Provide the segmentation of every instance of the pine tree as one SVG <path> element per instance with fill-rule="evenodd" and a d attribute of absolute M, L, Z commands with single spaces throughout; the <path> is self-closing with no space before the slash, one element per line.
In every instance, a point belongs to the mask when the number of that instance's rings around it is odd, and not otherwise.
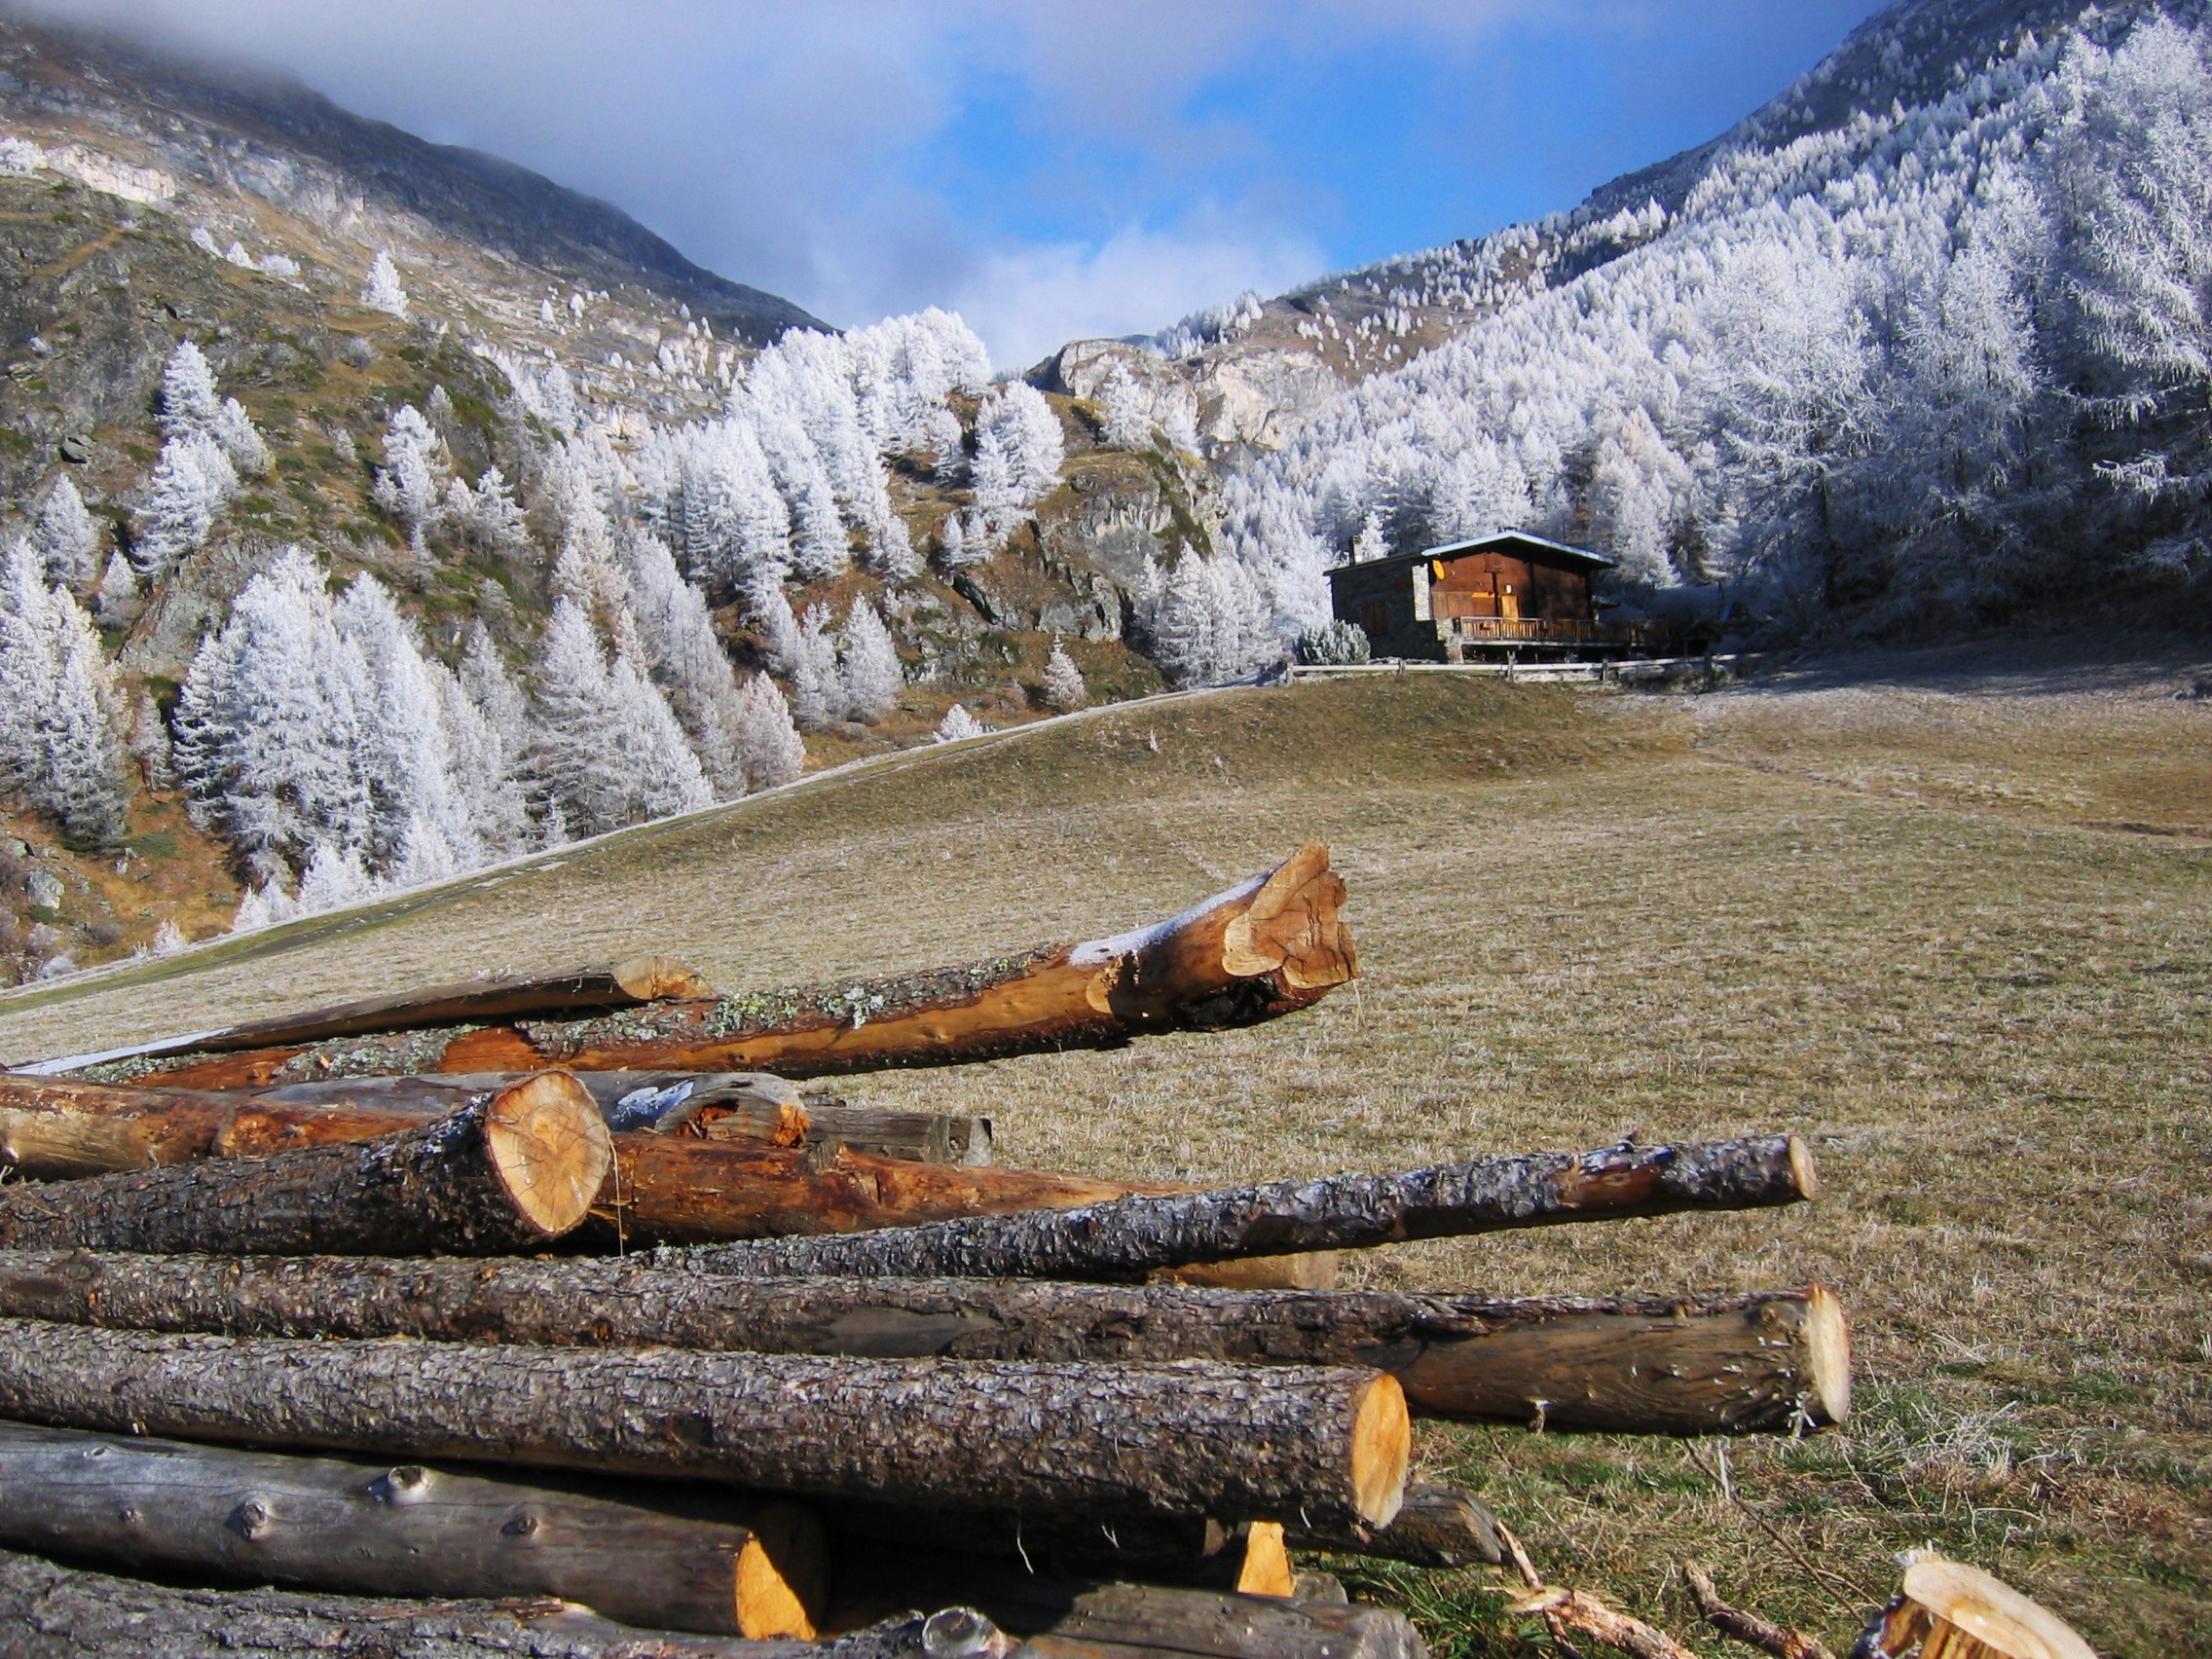
<path fill-rule="evenodd" d="M 1137 452 L 1151 447 L 1156 421 L 1153 394 L 1150 388 L 1136 381 L 1123 363 L 1116 362 L 1101 385 L 1099 395 L 1103 410 L 1103 435 L 1109 446 Z"/>
<path fill-rule="evenodd" d="M 1081 672 L 1065 650 L 1059 638 L 1055 636 L 1043 677 L 1042 687 L 1047 704 L 1054 710 L 1065 713 L 1082 707 L 1088 698 Z"/>
<path fill-rule="evenodd" d="M 737 743 L 739 693 L 729 660 L 718 639 L 702 593 L 681 575 L 666 546 L 650 535 L 636 534 L 628 544 L 630 588 L 646 659 L 652 664 L 652 679 L 663 688 L 716 793 L 730 798 L 745 793 L 745 773 Z"/>
<path fill-rule="evenodd" d="M 623 734 L 613 705 L 612 685 L 597 635 L 585 610 L 571 598 L 558 599 L 540 644 L 534 684 L 529 766 L 535 790 L 548 809 L 557 809 L 570 832 L 588 835 L 618 827 L 624 820 L 624 789 L 618 774 Z"/>
<path fill-rule="evenodd" d="M 618 653 L 610 671 L 609 682 L 623 738 L 626 793 L 624 821 L 649 820 L 712 804 L 714 792 L 672 709 L 632 653 Z"/>
<path fill-rule="evenodd" d="M 39 556 L 27 540 L 18 539 L 10 545 L 0 568 L 0 790 L 28 798 L 36 795 L 46 773 L 45 723 L 55 700 L 55 624 Z"/>
<path fill-rule="evenodd" d="M 904 683 L 903 671 L 891 636 L 872 604 L 864 596 L 855 600 L 848 613 L 839 651 L 839 666 L 845 707 L 851 717 L 873 724 L 896 705 Z"/>
<path fill-rule="evenodd" d="M 398 269 L 387 250 L 379 249 L 360 296 L 361 305 L 402 318 L 408 315 L 409 300 L 402 286 Z"/>
<path fill-rule="evenodd" d="M 65 588 L 55 587 L 50 596 L 50 613 L 55 631 L 54 702 L 44 722 L 44 775 L 39 793 L 41 803 L 57 819 L 66 836 L 79 846 L 105 848 L 120 844 L 128 826 L 129 796 L 124 752 L 115 725 L 119 690 L 89 615 Z"/>
<path fill-rule="evenodd" d="M 368 872 L 358 847 L 349 845 L 340 850 L 327 842 L 317 842 L 312 849 L 301 879 L 296 902 L 296 914 L 312 915 L 365 903 L 381 895 L 383 885 Z"/>
<path fill-rule="evenodd" d="M 498 467 L 493 466 L 481 474 L 471 495 L 467 530 L 482 546 L 496 553 L 522 547 L 527 541 L 526 518 L 512 489 Z"/>
<path fill-rule="evenodd" d="M 1180 687 L 1203 682 L 1211 677 L 1216 659 L 1218 627 L 1217 587 L 1210 579 L 1203 561 L 1195 553 L 1185 552 L 1163 583 L 1151 631 L 1154 657 L 1170 682 Z"/>
<path fill-rule="evenodd" d="M 736 746 L 749 793 L 779 787 L 796 779 L 803 772 L 805 757 L 803 744 L 788 704 L 769 677 L 756 673 L 748 680 L 742 692 L 736 723 Z"/>
<path fill-rule="evenodd" d="M 235 396 L 225 399 L 212 424 L 211 434 L 221 445 L 237 472 L 244 476 L 264 477 L 273 469 L 274 459 L 266 443 L 243 407 Z"/>
<path fill-rule="evenodd" d="M 34 525 L 32 539 L 50 580 L 76 587 L 89 580 L 100 570 L 96 555 L 101 537 L 99 527 L 89 513 L 72 479 L 63 471 L 51 487 Z"/>
<path fill-rule="evenodd" d="M 411 824 L 436 831 L 450 861 L 461 868 L 482 861 L 483 851 L 453 775 L 454 761 L 437 685 L 411 626 L 400 614 L 386 588 L 364 571 L 352 580 L 333 612 L 339 635 L 355 648 L 366 671 L 365 701 L 358 709 L 358 742 L 351 761 L 370 798 L 371 829 L 361 851 L 376 868 L 389 867 L 402 857 L 402 841 Z"/>
<path fill-rule="evenodd" d="M 185 339 L 174 348 L 165 366 L 160 398 L 160 423 L 166 439 L 173 439 L 195 433 L 212 436 L 223 410 L 211 367 L 197 344 Z"/>
<path fill-rule="evenodd" d="M 498 663 L 490 665 L 499 687 L 493 698 L 512 707 L 516 726 L 510 738 L 464 683 L 463 678 L 433 661 L 427 665 L 435 685 L 450 753 L 455 797 L 488 859 L 505 858 L 524 850 L 529 830 L 526 791 L 519 764 L 523 744 L 520 695 Z"/>

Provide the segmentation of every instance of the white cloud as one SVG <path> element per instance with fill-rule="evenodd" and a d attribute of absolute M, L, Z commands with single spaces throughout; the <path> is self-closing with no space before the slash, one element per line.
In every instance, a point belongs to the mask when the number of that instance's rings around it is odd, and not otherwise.
<path fill-rule="evenodd" d="M 1246 287 L 1272 294 L 1319 273 L 1323 259 L 1317 246 L 1297 237 L 1263 240 L 1196 232 L 1156 232 L 1131 227 L 1093 246 L 1076 243 L 1004 249 L 976 263 L 955 289 L 950 301 L 981 334 L 998 367 L 1019 369 L 1035 364 L 1070 339 L 1154 332 L 1194 311 L 1233 298 Z"/>

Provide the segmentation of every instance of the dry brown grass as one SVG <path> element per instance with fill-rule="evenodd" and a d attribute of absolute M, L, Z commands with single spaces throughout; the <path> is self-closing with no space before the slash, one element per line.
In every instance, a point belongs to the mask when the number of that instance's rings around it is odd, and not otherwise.
<path fill-rule="evenodd" d="M 459 972 L 657 947 L 684 955 L 733 988 L 911 965 L 1158 916 L 1314 836 L 1335 844 L 1368 977 L 1307 1015 L 1267 1028 L 953 1071 L 853 1080 L 858 1099 L 991 1113 L 1009 1161 L 1202 1180 L 1405 1163 L 1459 1153 L 1800 1125 L 1816 1140 L 1828 1195 L 1817 1207 L 1408 1247 L 1358 1264 L 1376 1283 L 1513 1293 L 1719 1290 L 1826 1279 L 1856 1318 L 1860 1406 L 1848 1433 L 1718 1447 L 1496 1429 L 1425 1431 L 1423 1459 L 1487 1492 L 1552 1573 L 1684 1632 L 1693 1622 L 1674 1564 L 1703 1559 L 1730 1597 L 1846 1641 L 1858 1610 L 1895 1585 L 1895 1552 L 1932 1542 L 2046 1598 L 2110 1655 L 2212 1654 L 2212 1237 L 2201 1171 L 2212 1153 L 2212 843 L 2191 830 L 2212 819 L 2212 705 L 2172 703 L 2173 673 L 2045 669 L 2025 680 L 1928 659 L 1685 701 L 1422 680 L 1295 686 L 1125 710 L 813 788 L 580 854 L 230 963 L 0 1004 L 0 1047 L 12 1054 L 90 1046 Z M 1415 1608 L 1446 1654 L 1532 1652 L 1476 1573 L 1374 1580 Z"/>

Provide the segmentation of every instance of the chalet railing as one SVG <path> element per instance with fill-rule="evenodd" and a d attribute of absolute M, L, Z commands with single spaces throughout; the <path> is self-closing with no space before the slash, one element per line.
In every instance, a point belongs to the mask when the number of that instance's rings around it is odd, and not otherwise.
<path fill-rule="evenodd" d="M 1477 642 L 1624 645 L 1637 646 L 1661 644 L 1658 630 L 1647 624 L 1615 624 L 1582 619 L 1505 618 L 1475 616 L 1458 616 L 1444 619 L 1449 638 Z"/>

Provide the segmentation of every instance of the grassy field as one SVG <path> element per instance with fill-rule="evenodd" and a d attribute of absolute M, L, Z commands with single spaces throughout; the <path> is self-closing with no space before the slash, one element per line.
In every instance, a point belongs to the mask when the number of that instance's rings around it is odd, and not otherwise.
<path fill-rule="evenodd" d="M 1005 1159 L 1137 1176 L 1231 1179 L 1658 1136 L 1802 1127 L 1819 1151 L 1827 1197 L 1814 1207 L 1409 1247 L 1361 1260 L 1354 1276 L 1379 1284 L 1505 1293 L 1666 1293 L 1828 1281 L 1856 1321 L 1859 1404 L 1850 1429 L 1806 1440 L 1696 1445 L 1503 1429 L 1424 1429 L 1421 1460 L 1485 1492 L 1552 1576 L 1690 1633 L 1677 1563 L 1705 1561 L 1727 1595 L 1844 1643 L 1907 1549 L 1929 1543 L 1997 1571 L 2063 1611 L 2108 1655 L 2212 1654 L 2212 703 L 2175 702 L 2186 662 L 2101 664 L 2056 649 L 1861 659 L 1697 699 L 1418 679 L 1239 691 L 1119 711 L 860 772 L 339 923 L 0 1002 L 0 1054 L 78 1050 L 431 977 L 656 948 L 685 957 L 732 989 L 884 970 L 1153 919 L 1319 837 L 1346 872 L 1367 977 L 1309 1014 L 1271 1027 L 967 1070 L 853 1080 L 857 1100 L 992 1114 Z M 1413 1608 L 1441 1655 L 1530 1653 L 1540 1645 L 1499 1614 L 1490 1576 L 1405 1573 L 1365 1586 Z"/>

